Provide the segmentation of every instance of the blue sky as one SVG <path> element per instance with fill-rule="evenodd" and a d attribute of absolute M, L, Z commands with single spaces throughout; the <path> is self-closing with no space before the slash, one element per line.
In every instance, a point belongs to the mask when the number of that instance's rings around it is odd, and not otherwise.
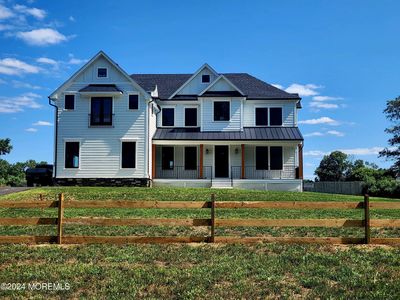
<path fill-rule="evenodd" d="M 399 1 L 154 1 L 95 1 L 12 1 L 0 0 L 0 138 L 11 137 L 14 148 L 11 154 L 3 157 L 11 162 L 29 159 L 52 161 L 54 111 L 48 106 L 47 96 L 70 76 L 88 59 L 102 49 L 129 73 L 182 73 L 193 72 L 206 62 L 219 72 L 247 72 L 289 91 L 301 93 L 303 108 L 299 114 L 300 126 L 305 138 L 305 176 L 310 178 L 324 153 L 339 149 L 360 158 L 386 166 L 390 164 L 377 157 L 377 152 L 387 144 L 388 137 L 383 130 L 389 125 L 382 113 L 386 101 L 400 95 L 400 48 Z"/>

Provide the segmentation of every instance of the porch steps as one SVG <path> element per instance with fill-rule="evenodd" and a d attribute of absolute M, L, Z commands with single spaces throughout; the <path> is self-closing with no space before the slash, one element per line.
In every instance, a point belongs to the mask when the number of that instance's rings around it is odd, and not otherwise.
<path fill-rule="evenodd" d="M 224 189 L 230 189 L 232 188 L 231 181 L 230 179 L 226 180 L 227 179 L 213 179 L 211 188 Z"/>

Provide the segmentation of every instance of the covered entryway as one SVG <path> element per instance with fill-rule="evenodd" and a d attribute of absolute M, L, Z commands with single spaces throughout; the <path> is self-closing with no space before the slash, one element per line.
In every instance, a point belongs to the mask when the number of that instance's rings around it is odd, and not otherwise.
<path fill-rule="evenodd" d="M 228 178 L 229 176 L 229 146 L 225 146 L 216 145 L 215 148 L 215 158 L 214 156 L 215 162 L 215 177 L 218 178 Z"/>

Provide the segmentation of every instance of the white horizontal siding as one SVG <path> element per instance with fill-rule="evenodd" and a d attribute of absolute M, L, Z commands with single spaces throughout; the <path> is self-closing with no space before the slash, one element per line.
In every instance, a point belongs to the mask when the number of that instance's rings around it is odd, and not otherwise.
<path fill-rule="evenodd" d="M 237 99 L 233 99 L 229 100 L 230 102 L 230 121 L 214 121 L 214 117 L 213 106 L 214 101 L 224 101 L 227 99 L 207 99 L 202 99 L 202 126 L 201 131 L 239 131 L 242 129 L 241 122 L 241 101 L 243 100 Z"/>
<path fill-rule="evenodd" d="M 96 61 L 79 75 L 76 80 L 60 92 L 60 96 L 57 102 L 58 108 L 58 120 L 57 159 L 57 178 L 148 178 L 147 161 L 148 156 L 147 149 L 146 121 L 147 104 L 143 95 L 139 94 L 139 110 L 129 110 L 128 103 L 129 93 L 139 93 L 130 81 L 125 77 L 114 67 L 102 58 Z M 101 83 L 115 84 L 123 91 L 122 95 L 113 97 L 113 127 L 89 127 L 90 97 L 80 95 L 78 91 L 89 83 Z M 80 169 L 64 169 L 64 144 L 66 140 L 80 140 Z M 129 141 L 136 141 L 136 169 L 121 169 L 121 139 L 129 139 Z M 64 96 L 67 92 L 75 94 L 75 109 L 71 111 L 64 110 Z M 97 79 L 97 67 L 108 67 L 108 79 Z"/>
<path fill-rule="evenodd" d="M 295 121 L 295 112 L 296 102 L 288 100 L 281 101 L 275 100 L 247 100 L 244 104 L 244 122 L 243 127 L 252 127 L 256 126 L 255 123 L 255 107 L 282 107 L 283 120 L 283 126 L 291 127 L 296 126 Z"/>

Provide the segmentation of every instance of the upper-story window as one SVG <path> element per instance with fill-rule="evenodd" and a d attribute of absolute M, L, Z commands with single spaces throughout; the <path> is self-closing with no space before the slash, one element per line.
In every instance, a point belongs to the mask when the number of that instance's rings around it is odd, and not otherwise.
<path fill-rule="evenodd" d="M 132 110 L 137 110 L 138 108 L 139 96 L 136 94 L 131 94 L 133 95 L 129 95 L 129 109 Z"/>
<path fill-rule="evenodd" d="M 210 75 L 202 75 L 202 83 L 209 83 L 210 81 Z"/>
<path fill-rule="evenodd" d="M 197 108 L 185 108 L 185 126 L 193 126 L 193 127 L 197 126 Z"/>
<path fill-rule="evenodd" d="M 97 71 L 97 77 L 100 78 L 104 78 L 108 77 L 107 70 L 107 68 L 98 68 Z"/>
<path fill-rule="evenodd" d="M 174 126 L 174 108 L 162 108 L 162 126 Z"/>
<path fill-rule="evenodd" d="M 93 126 L 107 126 L 112 125 L 112 97 L 92 97 L 91 100 L 91 104 L 90 125 Z"/>
<path fill-rule="evenodd" d="M 230 102 L 228 101 L 215 101 L 214 104 L 214 121 L 229 121 L 230 119 Z"/>
<path fill-rule="evenodd" d="M 264 107 L 256 107 L 255 110 L 255 125 L 258 126 L 281 126 L 282 124 L 282 108 L 280 107 L 270 107 L 272 108 Z"/>
<path fill-rule="evenodd" d="M 68 110 L 74 110 L 75 104 L 74 106 L 75 102 L 75 95 L 65 95 L 64 102 L 64 108 Z"/>
<path fill-rule="evenodd" d="M 282 108 L 280 107 L 273 107 L 271 108 L 270 109 L 270 126 L 281 126 L 282 124 Z"/>

